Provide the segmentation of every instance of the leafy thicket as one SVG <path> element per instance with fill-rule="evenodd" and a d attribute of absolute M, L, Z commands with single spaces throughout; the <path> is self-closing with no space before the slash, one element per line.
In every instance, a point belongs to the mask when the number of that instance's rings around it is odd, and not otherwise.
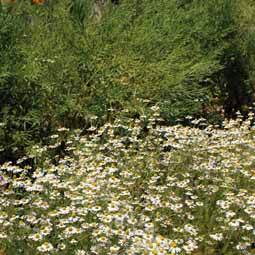
<path fill-rule="evenodd" d="M 221 105 L 229 116 L 238 109 L 245 110 L 252 100 L 252 86 L 254 82 L 254 23 L 252 16 L 255 6 L 251 0 L 176 1 L 172 0 L 133 0 L 111 1 L 76 0 L 72 1 L 65 0 L 53 1 L 47 0 L 43 6 L 31 5 L 29 1 L 19 1 L 15 4 L 2 4 L 0 14 L 0 120 L 1 124 L 0 137 L 4 157 L 17 154 L 17 150 L 51 133 L 58 126 L 79 127 L 88 127 L 91 116 L 97 115 L 101 123 L 115 116 L 124 108 L 128 108 L 134 117 L 144 113 L 150 104 L 158 104 L 165 119 L 170 123 L 187 115 L 209 114 L 212 120 L 218 119 Z M 218 107 L 214 107 L 217 100 Z"/>

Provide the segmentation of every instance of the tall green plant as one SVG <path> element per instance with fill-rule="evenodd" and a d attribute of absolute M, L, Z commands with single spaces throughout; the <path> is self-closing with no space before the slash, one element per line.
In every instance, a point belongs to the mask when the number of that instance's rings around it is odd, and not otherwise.
<path fill-rule="evenodd" d="M 16 153 L 14 147 L 24 147 L 46 136 L 59 126 L 77 127 L 82 128 L 88 125 L 91 116 L 98 115 L 101 122 L 118 115 L 121 109 L 128 108 L 133 116 L 142 115 L 151 104 L 158 104 L 165 119 L 171 123 L 187 115 L 195 115 L 208 114 L 206 107 L 211 105 L 214 97 L 220 98 L 220 103 L 231 113 L 242 106 L 250 104 L 254 77 L 254 61 L 253 46 L 254 36 L 251 15 L 254 5 L 250 0 L 221 0 L 203 1 L 199 0 L 185 1 L 154 0 L 150 1 L 124 0 L 117 5 L 107 0 L 102 7 L 100 20 L 93 13 L 94 1 L 76 0 L 48 1 L 38 7 L 23 0 L 0 12 L 0 97 L 0 120 L 1 124 L 0 139 L 4 147 Z"/>
<path fill-rule="evenodd" d="M 234 50 L 238 51 L 238 45 L 234 42 L 238 33 L 234 17 L 236 12 L 236 1 L 216 0 L 208 2 L 200 1 L 190 1 L 182 7 L 174 1 L 138 1 L 128 0 L 122 2 L 118 8 L 110 8 L 99 25 L 93 27 L 93 32 L 90 40 L 97 41 L 96 52 L 105 68 L 105 72 L 112 73 L 111 81 L 118 91 L 130 88 L 133 95 L 149 99 L 155 102 L 160 102 L 165 116 L 173 119 L 188 114 L 198 114 L 206 104 L 210 104 L 210 98 L 222 90 L 223 85 L 227 78 L 225 74 L 221 75 L 225 67 L 224 58 Z M 216 74 L 222 77 L 220 82 L 212 77 Z"/>

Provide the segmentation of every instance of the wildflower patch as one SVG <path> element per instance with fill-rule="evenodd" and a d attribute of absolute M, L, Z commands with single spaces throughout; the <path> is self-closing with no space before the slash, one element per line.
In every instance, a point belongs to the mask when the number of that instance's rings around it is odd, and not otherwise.
<path fill-rule="evenodd" d="M 195 127 L 171 126 L 161 126 L 157 111 L 147 119 L 144 115 L 139 119 L 116 120 L 101 127 L 95 127 L 91 133 L 83 137 L 81 129 L 76 131 L 67 143 L 67 149 L 73 153 L 60 159 L 56 165 L 46 158 L 42 167 L 35 170 L 31 175 L 29 167 L 20 168 L 7 163 L 1 166 L 1 181 L 6 187 L 0 189 L 0 246 L 5 249 L 7 255 L 34 254 L 74 255 L 97 254 L 142 254 L 147 255 L 162 254 L 205 254 L 209 255 L 222 254 L 230 255 L 251 254 L 255 237 L 254 231 L 255 221 L 255 178 L 254 174 L 255 164 L 254 152 L 255 148 L 255 132 L 251 125 L 253 114 L 246 120 L 241 119 L 225 121 L 223 129 L 217 129 L 209 125 L 200 125 L 204 120 L 193 121 Z M 38 148 L 37 153 L 42 153 L 49 148 Z M 59 137 L 54 135 L 53 140 Z"/>

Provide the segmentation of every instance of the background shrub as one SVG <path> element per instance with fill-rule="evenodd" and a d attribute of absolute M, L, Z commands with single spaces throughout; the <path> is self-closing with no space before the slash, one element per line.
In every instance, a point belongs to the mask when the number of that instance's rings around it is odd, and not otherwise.
<path fill-rule="evenodd" d="M 254 78 L 254 22 L 252 18 L 254 3 L 250 0 L 175 1 L 157 0 L 148 1 L 124 0 L 115 5 L 112 1 L 75 0 L 48 1 L 41 5 L 31 5 L 29 1 L 18 1 L 14 4 L 7 5 L 1 4 L 0 19 L 0 120 L 1 124 L 0 137 L 2 148 L 2 159 L 17 157 L 19 151 L 48 135 L 58 127 L 84 128 L 90 125 L 90 116 L 99 115 L 98 122 L 102 123 L 111 118 L 115 118 L 123 108 L 128 108 L 133 116 L 141 115 L 153 104 L 159 104 L 161 113 L 168 123 L 173 123 L 179 118 L 189 115 L 206 115 L 213 123 L 221 118 L 222 108 L 227 116 L 231 116 L 238 110 L 246 111 L 252 102 Z"/>

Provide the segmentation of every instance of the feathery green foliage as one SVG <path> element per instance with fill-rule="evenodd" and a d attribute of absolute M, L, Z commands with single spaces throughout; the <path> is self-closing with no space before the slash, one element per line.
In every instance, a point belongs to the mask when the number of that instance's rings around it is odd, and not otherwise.
<path fill-rule="evenodd" d="M 211 116 L 212 121 L 220 117 L 221 105 L 229 116 L 238 109 L 245 110 L 252 100 L 254 77 L 254 22 L 252 18 L 253 2 L 249 0 L 176 1 L 172 0 L 154 0 L 150 1 L 122 0 L 117 6 L 108 1 L 97 1 L 97 6 L 93 0 L 59 1 L 47 0 L 43 6 L 30 5 L 29 1 L 20 1 L 12 5 L 1 4 L 0 26 L 0 119 L 1 125 L 0 138 L 6 154 L 16 154 L 16 148 L 24 147 L 49 134 L 58 126 L 81 127 L 89 125 L 89 116 L 98 115 L 101 123 L 116 116 L 121 109 L 128 108 L 133 116 L 142 115 L 151 104 L 160 104 L 162 116 L 170 123 L 187 115 L 197 115 L 205 114 Z M 219 110 L 209 110 L 215 98 L 219 98 Z"/>

